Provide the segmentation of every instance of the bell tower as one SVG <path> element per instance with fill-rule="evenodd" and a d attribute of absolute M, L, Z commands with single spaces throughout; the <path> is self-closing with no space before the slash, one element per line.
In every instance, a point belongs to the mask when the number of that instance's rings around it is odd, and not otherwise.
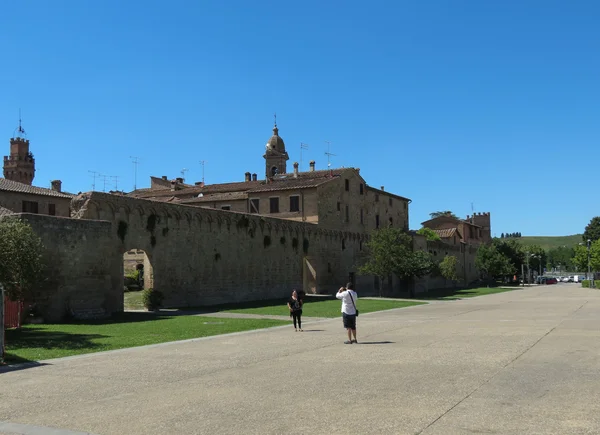
<path fill-rule="evenodd" d="M 14 136 L 10 140 L 10 156 L 4 156 L 3 174 L 6 179 L 30 185 L 32 184 L 35 174 L 35 159 L 29 148 L 29 141 L 26 137 L 25 131 L 22 127 L 20 116 L 19 119 L 19 125 L 15 132 Z"/>
<path fill-rule="evenodd" d="M 266 164 L 266 169 L 265 173 L 267 179 L 279 174 L 286 174 L 286 163 L 289 158 L 288 154 L 285 149 L 285 145 L 283 139 L 278 134 L 278 128 L 276 122 L 276 114 L 272 137 L 268 141 L 266 145 L 266 151 L 263 157 L 265 158 Z"/>

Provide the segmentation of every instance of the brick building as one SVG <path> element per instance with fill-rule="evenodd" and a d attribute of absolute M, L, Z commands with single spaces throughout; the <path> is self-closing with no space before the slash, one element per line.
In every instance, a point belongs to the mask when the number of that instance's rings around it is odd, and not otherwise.
<path fill-rule="evenodd" d="M 19 122 L 19 126 L 14 137 L 10 139 L 10 155 L 4 157 L 3 173 L 5 178 L 0 178 L 0 207 L 6 210 L 2 214 L 7 214 L 6 209 L 14 213 L 29 213 L 53 215 L 66 217 L 70 216 L 70 202 L 74 195 L 61 192 L 61 180 L 55 180 L 51 182 L 52 189 L 37 187 L 32 185 L 35 174 L 35 160 L 29 148 L 29 140 L 24 137 L 25 132 Z"/>
<path fill-rule="evenodd" d="M 298 163 L 293 163 L 293 172 L 287 172 L 288 155 L 276 124 L 272 136 L 266 144 L 264 178 L 259 180 L 257 174 L 248 172 L 244 173 L 244 181 L 206 185 L 201 182 L 194 185 L 185 184 L 182 178 L 170 180 L 166 177 L 151 177 L 151 187 L 130 192 L 127 196 L 188 205 L 263 215 L 302 222 L 317 224 L 321 227 L 356 232 L 368 232 L 383 226 L 392 226 L 408 230 L 408 209 L 409 199 L 371 186 L 363 179 L 358 168 L 342 168 L 317 170 L 315 161 L 310 161 L 310 171 L 300 172 Z"/>
<path fill-rule="evenodd" d="M 422 226 L 434 230 L 444 242 L 454 245 L 461 243 L 478 246 L 484 243 L 488 243 L 492 240 L 491 233 L 490 212 L 476 213 L 471 216 L 467 216 L 465 220 L 448 215 L 443 215 L 429 220 L 422 223 Z"/>

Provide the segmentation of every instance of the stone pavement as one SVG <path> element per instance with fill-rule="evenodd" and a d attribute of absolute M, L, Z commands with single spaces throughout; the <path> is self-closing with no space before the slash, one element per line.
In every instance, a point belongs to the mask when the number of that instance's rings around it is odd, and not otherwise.
<path fill-rule="evenodd" d="M 423 434 L 600 434 L 600 291 L 571 285 L 555 285 L 518 290 L 475 298 L 361 315 L 358 320 L 359 345 L 345 345 L 341 319 L 307 322 L 305 333 L 294 333 L 290 326 L 47 361 L 45 365 L 0 374 L 0 433 L 35 434 Z"/>

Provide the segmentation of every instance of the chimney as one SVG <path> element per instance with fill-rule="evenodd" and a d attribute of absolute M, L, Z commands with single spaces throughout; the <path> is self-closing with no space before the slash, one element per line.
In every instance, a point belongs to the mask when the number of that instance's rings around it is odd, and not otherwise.
<path fill-rule="evenodd" d="M 384 191 L 384 186 L 381 186 L 381 189 L 379 190 Z"/>
<path fill-rule="evenodd" d="M 246 172 L 245 175 L 245 182 L 247 182 L 251 181 L 251 174 L 250 172 Z"/>
<path fill-rule="evenodd" d="M 175 191 L 176 190 L 177 180 L 171 180 L 171 191 Z"/>
<path fill-rule="evenodd" d="M 309 162 L 310 168 L 310 172 L 314 172 L 315 170 L 315 162 L 316 161 L 312 160 Z"/>
<path fill-rule="evenodd" d="M 257 181 L 257 175 L 258 174 L 254 173 L 252 175 L 252 181 Z"/>
<path fill-rule="evenodd" d="M 162 180 L 167 181 L 167 176 L 162 176 L 162 178 L 161 176 Z"/>
<path fill-rule="evenodd" d="M 356 168 L 357 173 L 360 174 L 360 168 Z"/>
<path fill-rule="evenodd" d="M 57 192 L 61 192 L 61 188 L 62 184 L 61 180 L 54 180 L 52 181 L 51 182 L 51 188 L 52 190 Z"/>
<path fill-rule="evenodd" d="M 195 182 L 195 186 L 204 187 L 204 182 L 200 181 L 199 182 Z"/>
<path fill-rule="evenodd" d="M 294 177 L 297 178 L 298 176 L 298 170 L 299 166 L 298 162 L 294 162 L 293 166 L 294 168 Z"/>

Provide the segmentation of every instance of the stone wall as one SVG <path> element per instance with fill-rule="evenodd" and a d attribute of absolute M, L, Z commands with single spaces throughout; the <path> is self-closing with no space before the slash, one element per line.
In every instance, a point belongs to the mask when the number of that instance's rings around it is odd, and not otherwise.
<path fill-rule="evenodd" d="M 466 276 L 466 283 L 468 284 L 479 278 L 479 272 L 475 265 L 475 259 L 478 247 L 471 245 L 460 244 L 456 245 L 447 243 L 440 241 L 427 241 L 425 236 L 415 234 L 413 237 L 413 248 L 429 252 L 436 263 L 441 262 L 447 254 L 457 258 L 457 272 L 459 276 Z M 447 280 L 440 276 L 431 275 L 414 280 L 414 294 L 416 295 L 424 293 L 430 290 L 453 287 L 455 283 Z M 459 280 L 455 285 L 464 286 L 465 281 Z"/>
<path fill-rule="evenodd" d="M 48 267 L 44 279 L 34 294 L 34 298 L 46 322 L 57 322 L 63 320 L 68 313 L 73 314 L 78 317 L 103 317 L 123 310 L 123 277 L 122 273 L 123 263 L 122 258 L 112 255 L 116 245 L 111 222 L 83 220 L 34 214 L 17 214 L 6 218 L 18 218 L 30 224 L 35 232 L 39 235 L 46 249 L 44 259 Z"/>
<path fill-rule="evenodd" d="M 395 196 L 390 195 L 383 191 L 378 191 L 368 188 L 364 180 L 356 170 L 349 170 L 344 172 L 342 176 L 318 188 L 319 196 L 319 226 L 327 228 L 341 228 L 348 231 L 369 233 L 377 227 L 377 218 L 379 221 L 379 228 L 391 226 L 408 229 L 408 201 L 399 199 Z M 348 190 L 346 190 L 346 179 L 348 183 Z"/>
<path fill-rule="evenodd" d="M 81 219 L 105 220 L 112 223 L 110 240 L 106 240 L 106 248 L 113 250 L 110 257 L 119 258 L 122 264 L 123 253 L 132 249 L 145 250 L 153 270 L 154 288 L 163 292 L 166 306 L 195 306 L 284 297 L 295 287 L 322 293 L 332 292 L 348 280 L 351 273 L 355 273 L 362 254 L 362 243 L 366 236 L 353 233 L 321 229 L 315 225 L 261 216 L 181 205 L 161 203 L 94 192 L 81 195 L 73 201 L 74 215 Z M 123 285 L 114 289 L 122 297 Z"/>
<path fill-rule="evenodd" d="M 0 191 L 0 206 L 18 213 L 23 211 L 23 201 L 37 202 L 38 206 L 38 214 L 49 214 L 49 208 L 50 204 L 54 204 L 56 216 L 70 217 L 70 207 L 71 199 L 51 196 L 5 191 Z"/>

